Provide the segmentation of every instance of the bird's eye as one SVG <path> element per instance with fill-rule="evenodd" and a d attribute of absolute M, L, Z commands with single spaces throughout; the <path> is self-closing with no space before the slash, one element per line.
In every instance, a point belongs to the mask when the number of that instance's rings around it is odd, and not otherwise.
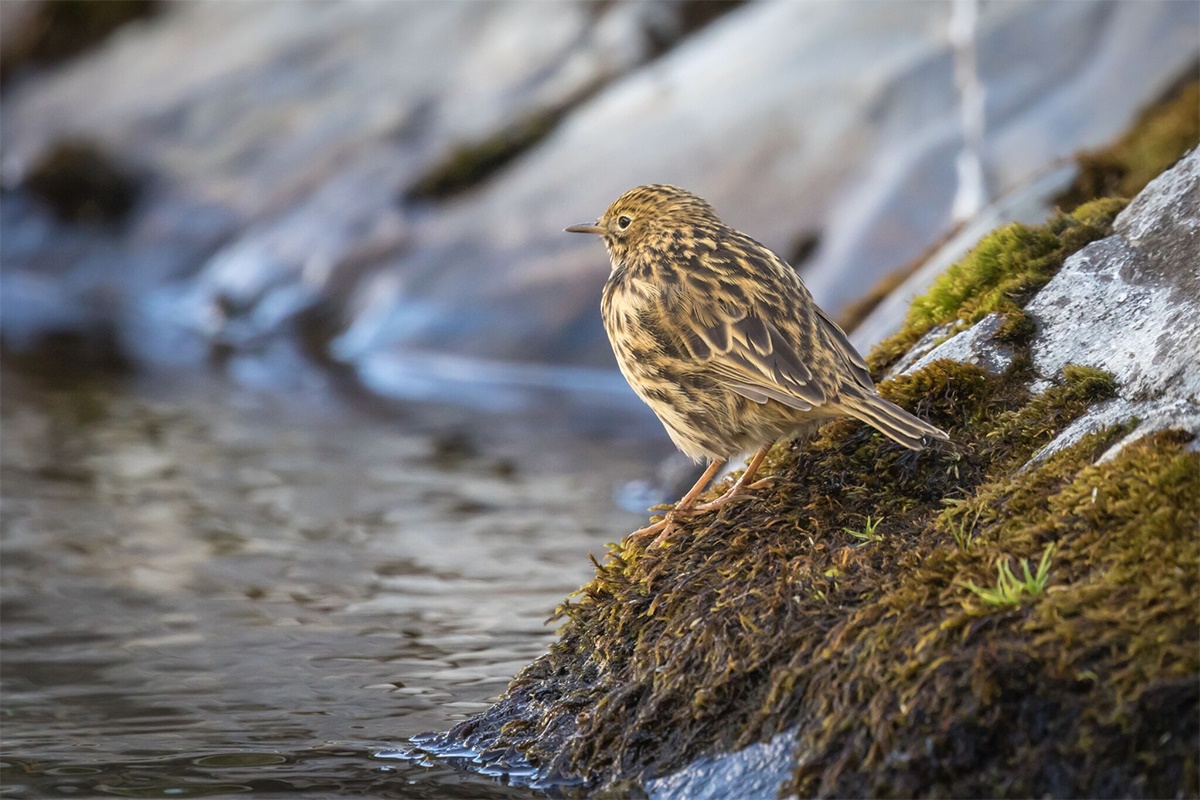
<path fill-rule="evenodd" d="M 619 228 L 623 230 L 628 228 L 632 221 L 630 217 L 622 215 L 618 218 L 617 223 Z"/>

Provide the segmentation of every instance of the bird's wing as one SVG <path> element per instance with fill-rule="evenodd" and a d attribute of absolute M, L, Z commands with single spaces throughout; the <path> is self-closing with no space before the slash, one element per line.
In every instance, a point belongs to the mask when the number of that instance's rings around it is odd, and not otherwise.
<path fill-rule="evenodd" d="M 712 374 L 734 391 L 756 402 L 763 403 L 771 399 L 800 410 L 808 410 L 827 401 L 825 391 L 813 379 L 809 366 L 779 329 L 755 309 L 707 299 L 701 303 L 694 303 L 684 339 L 693 357 L 704 364 Z"/>
<path fill-rule="evenodd" d="M 867 364 L 861 355 L 851 343 L 843 330 L 821 309 L 814 304 L 813 307 L 817 314 L 818 323 L 827 335 L 829 341 L 844 360 L 849 369 L 864 387 L 874 389 L 874 383 Z"/>

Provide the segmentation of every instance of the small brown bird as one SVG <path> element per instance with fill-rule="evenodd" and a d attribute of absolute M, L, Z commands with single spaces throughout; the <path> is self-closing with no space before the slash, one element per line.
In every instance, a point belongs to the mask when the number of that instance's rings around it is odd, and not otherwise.
<path fill-rule="evenodd" d="M 565 231 L 601 235 L 613 265 L 602 295 L 603 320 L 620 368 L 634 391 L 652 408 L 679 449 L 694 460 L 707 458 L 711 464 L 693 487 L 660 522 L 635 532 L 633 538 L 658 533 L 657 544 L 666 536 L 676 518 L 719 508 L 744 492 L 774 441 L 786 435 L 804 435 L 832 418 L 848 415 L 864 422 L 905 447 L 919 451 L 926 436 L 946 440 L 946 434 L 877 395 L 866 364 L 840 328 L 814 302 L 803 282 L 784 260 L 754 239 L 722 223 L 706 200 L 670 185 L 643 185 L 625 193 L 593 224 L 572 225 Z M 717 500 L 697 506 L 696 499 L 729 457 L 757 448 L 739 481 Z"/>

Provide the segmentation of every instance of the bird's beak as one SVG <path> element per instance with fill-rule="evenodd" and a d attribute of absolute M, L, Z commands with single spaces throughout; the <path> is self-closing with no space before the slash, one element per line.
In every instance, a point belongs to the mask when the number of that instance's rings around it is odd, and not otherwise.
<path fill-rule="evenodd" d="M 605 229 L 597 225 L 588 223 L 583 223 L 570 226 L 564 229 L 565 232 L 582 233 L 601 235 L 605 232 Z"/>

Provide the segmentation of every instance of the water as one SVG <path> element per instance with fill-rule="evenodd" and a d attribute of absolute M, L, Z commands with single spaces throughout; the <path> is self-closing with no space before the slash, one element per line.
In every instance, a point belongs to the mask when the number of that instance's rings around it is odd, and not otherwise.
<path fill-rule="evenodd" d="M 486 417 L 444 408 L 375 411 L 246 392 L 214 381 L 180 387 L 75 386 L 53 389 L 6 371 L 2 377 L 0 491 L 3 795 L 7 797 L 174 797 L 246 795 L 499 798 L 536 796 L 534 791 L 450 769 L 386 757 L 419 732 L 444 729 L 490 703 L 517 670 L 543 652 L 554 633 L 544 622 L 558 603 L 591 576 L 587 557 L 644 520 L 614 505 L 613 490 L 625 480 L 648 477 L 668 446 L 620 409 L 594 409 L 560 397 L 529 413 Z"/>

